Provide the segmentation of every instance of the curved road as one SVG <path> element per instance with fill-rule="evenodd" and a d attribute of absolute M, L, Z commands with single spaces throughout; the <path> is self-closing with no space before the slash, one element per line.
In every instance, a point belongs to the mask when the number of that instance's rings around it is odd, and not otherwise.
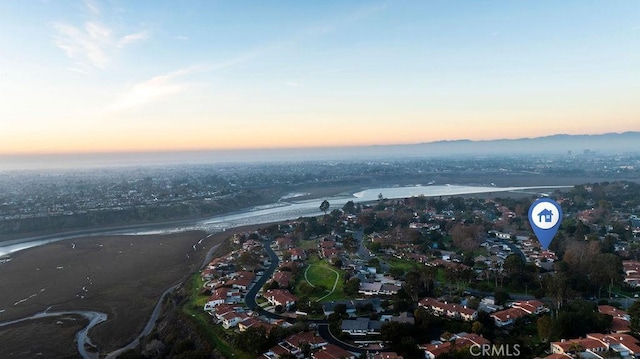
<path fill-rule="evenodd" d="M 258 292 L 268 280 L 270 280 L 278 267 L 279 263 L 279 259 L 276 254 L 270 246 L 270 241 L 263 241 L 263 246 L 269 256 L 271 264 L 269 268 L 264 271 L 260 279 L 250 288 L 245 297 L 245 303 L 250 309 L 268 317 L 274 319 L 289 319 L 274 313 L 265 310 L 257 304 L 256 299 Z"/>
<path fill-rule="evenodd" d="M 263 242 L 265 250 L 269 256 L 271 263 L 270 267 L 266 270 L 262 276 L 247 293 L 245 300 L 247 306 L 261 315 L 274 319 L 284 319 L 290 322 L 294 323 L 296 319 L 283 316 L 276 313 L 270 312 L 257 305 L 256 298 L 258 292 L 262 287 L 272 276 L 278 267 L 279 259 L 267 240 Z M 329 329 L 329 323 L 325 320 L 306 320 L 315 324 L 318 326 L 318 334 L 328 342 L 336 345 L 346 350 L 357 353 L 367 352 L 365 350 L 341 341 L 332 334 Z"/>
<path fill-rule="evenodd" d="M 335 337 L 331 332 L 329 326 L 328 322 L 324 322 L 317 325 L 319 335 L 328 342 L 348 351 L 357 353 L 368 352 L 368 350 L 357 347 L 344 342 Z"/>

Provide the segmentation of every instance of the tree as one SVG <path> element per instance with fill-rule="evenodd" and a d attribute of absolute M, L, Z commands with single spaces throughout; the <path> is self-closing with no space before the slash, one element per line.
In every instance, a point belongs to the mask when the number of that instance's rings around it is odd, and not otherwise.
<path fill-rule="evenodd" d="M 415 271 L 411 271 L 405 275 L 405 281 L 402 287 L 409 296 L 413 302 L 417 302 L 419 298 L 421 293 L 424 289 L 424 283 L 419 272 Z"/>
<path fill-rule="evenodd" d="M 511 254 L 504 260 L 503 267 L 506 272 L 507 276 L 515 276 L 521 273 L 524 269 L 525 263 L 521 256 L 516 254 Z"/>
<path fill-rule="evenodd" d="M 497 305 L 501 305 L 505 303 L 506 301 L 510 299 L 510 297 L 509 293 L 503 290 L 496 290 L 494 293 L 495 302 Z"/>
<path fill-rule="evenodd" d="M 358 247 L 358 244 L 356 240 L 352 235 L 349 235 L 342 239 L 343 246 L 345 250 L 352 253 L 356 251 Z"/>
<path fill-rule="evenodd" d="M 537 319 L 536 324 L 537 329 L 540 340 L 544 342 L 548 341 L 551 337 L 553 332 L 554 322 L 550 315 L 546 315 Z"/>
<path fill-rule="evenodd" d="M 476 334 L 480 334 L 483 330 L 484 329 L 484 325 L 480 322 L 478 321 L 474 321 L 472 324 L 472 332 Z"/>
<path fill-rule="evenodd" d="M 360 279 L 356 277 L 352 277 L 347 281 L 343 287 L 343 292 L 348 295 L 354 295 L 358 293 L 360 286 Z"/>
<path fill-rule="evenodd" d="M 346 202 L 342 209 L 345 213 L 351 214 L 355 214 L 356 212 L 356 207 L 353 201 L 349 200 L 351 201 Z"/>
<path fill-rule="evenodd" d="M 236 347 L 253 354 L 257 354 L 268 348 L 268 340 L 267 333 L 265 328 L 261 326 L 257 327 L 251 327 L 244 331 L 238 334 L 236 338 Z"/>
<path fill-rule="evenodd" d="M 340 303 L 339 303 L 335 305 L 333 309 L 334 313 L 341 317 L 346 317 L 347 315 L 347 308 L 346 304 Z"/>
<path fill-rule="evenodd" d="M 320 210 L 324 212 L 326 215 L 326 213 L 330 206 L 330 203 L 326 200 L 324 200 L 320 205 Z"/>
<path fill-rule="evenodd" d="M 640 301 L 635 301 L 628 309 L 627 311 L 630 317 L 630 328 L 633 333 L 639 333 L 640 331 Z"/>
<path fill-rule="evenodd" d="M 456 224 L 451 230 L 451 234 L 453 245 L 465 251 L 473 251 L 479 247 L 481 237 L 484 230 L 481 226 L 476 225 L 472 225 Z"/>

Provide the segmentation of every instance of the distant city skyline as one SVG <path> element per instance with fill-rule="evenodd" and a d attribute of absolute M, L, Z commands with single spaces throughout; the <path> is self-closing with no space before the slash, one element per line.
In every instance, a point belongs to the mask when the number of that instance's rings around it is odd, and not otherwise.
<path fill-rule="evenodd" d="M 493 2 L 449 1 L 257 2 L 239 1 L 136 2 L 91 0 L 82 2 L 0 1 L 0 154 L 88 153 L 219 150 L 408 144 L 461 139 L 477 140 L 511 139 L 562 134 L 597 134 L 640 130 L 640 70 L 640 3 L 633 1 Z"/>

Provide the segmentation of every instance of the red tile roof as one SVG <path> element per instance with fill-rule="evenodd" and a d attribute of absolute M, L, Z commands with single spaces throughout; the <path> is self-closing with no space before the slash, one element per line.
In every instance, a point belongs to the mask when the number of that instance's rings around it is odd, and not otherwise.
<path fill-rule="evenodd" d="M 492 318 L 496 318 L 502 322 L 505 322 L 510 320 L 511 319 L 515 319 L 524 317 L 528 315 L 530 313 L 528 313 L 524 310 L 520 308 L 509 308 L 504 310 L 496 312 L 490 315 Z"/>
<path fill-rule="evenodd" d="M 293 334 L 284 340 L 293 345 L 298 346 L 302 343 L 307 343 L 311 345 L 317 345 L 328 342 L 320 336 L 318 336 L 311 332 L 303 332 L 301 333 Z"/>
<path fill-rule="evenodd" d="M 278 283 L 281 287 L 288 287 L 290 283 L 292 277 L 292 273 L 287 271 L 278 271 L 280 272 L 276 272 L 273 276 L 273 280 Z"/>
<path fill-rule="evenodd" d="M 284 306 L 287 302 L 293 303 L 297 301 L 297 297 L 296 297 L 287 290 L 281 289 L 272 289 L 274 290 L 269 290 L 264 293 L 263 296 L 268 299 L 269 298 L 273 298 L 273 300 Z"/>
<path fill-rule="evenodd" d="M 520 308 L 522 309 L 529 314 L 535 314 L 539 307 L 540 308 L 544 308 L 544 304 L 540 301 L 536 300 L 528 300 L 526 301 L 518 301 L 514 302 L 512 306 L 516 308 Z"/>
<path fill-rule="evenodd" d="M 599 313 L 610 315 L 615 318 L 627 318 L 628 316 L 627 312 L 621 309 L 619 309 L 609 305 L 599 305 L 598 308 Z"/>
<path fill-rule="evenodd" d="M 324 346 L 322 350 L 312 353 L 312 358 L 317 359 L 331 359 L 352 358 L 353 354 L 333 344 L 329 344 Z"/>
<path fill-rule="evenodd" d="M 430 353 L 435 357 L 437 357 L 442 354 L 447 353 L 452 350 L 451 349 L 452 343 L 448 341 L 440 344 L 429 344 L 421 346 L 419 347 Z"/>

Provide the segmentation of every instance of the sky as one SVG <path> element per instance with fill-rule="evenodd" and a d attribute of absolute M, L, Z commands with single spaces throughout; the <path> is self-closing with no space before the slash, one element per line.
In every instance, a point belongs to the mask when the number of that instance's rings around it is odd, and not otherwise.
<path fill-rule="evenodd" d="M 592 134 L 640 130 L 640 2 L 636 1 L 293 1 L 39 1 L 0 1 L 0 154 L 24 154 L 284 148 L 400 144 L 462 139 L 480 140 L 531 137 L 559 134 Z"/>

